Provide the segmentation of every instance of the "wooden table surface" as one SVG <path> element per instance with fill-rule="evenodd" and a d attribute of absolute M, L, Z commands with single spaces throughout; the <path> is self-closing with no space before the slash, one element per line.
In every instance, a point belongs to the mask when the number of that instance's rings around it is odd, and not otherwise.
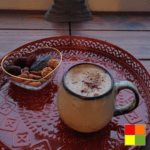
<path fill-rule="evenodd" d="M 118 46 L 132 54 L 135 57 L 143 64 L 148 71 L 150 71 L 150 18 L 148 14 L 132 13 L 93 13 L 94 20 L 80 23 L 71 23 L 71 35 L 75 35 L 89 37 L 98 39 L 103 40 Z M 69 23 L 54 23 L 45 21 L 43 18 L 44 13 L 37 13 L 27 12 L 21 13 L 18 11 L 13 12 L 1 11 L 0 9 L 0 55 L 1 57 L 18 47 L 23 45 L 29 42 L 44 38 L 65 35 L 69 35 Z M 150 149 L 150 135 L 147 139 L 147 146 L 140 149 L 142 150 L 146 150 Z"/>

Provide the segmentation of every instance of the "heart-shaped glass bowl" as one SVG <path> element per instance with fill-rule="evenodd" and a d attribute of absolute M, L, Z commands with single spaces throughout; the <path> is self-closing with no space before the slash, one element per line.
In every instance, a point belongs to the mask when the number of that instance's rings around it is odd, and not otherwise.
<path fill-rule="evenodd" d="M 52 47 L 39 47 L 29 52 L 23 51 L 18 51 L 12 52 L 7 55 L 2 59 L 1 66 L 3 71 L 10 77 L 10 81 L 16 85 L 29 90 L 39 90 L 46 86 L 53 78 L 57 72 L 58 68 L 60 65 L 62 61 L 62 56 L 61 52 L 57 49 Z M 16 76 L 9 73 L 6 68 L 10 64 L 14 62 L 17 58 L 24 57 L 28 57 L 33 54 L 35 54 L 36 58 L 37 59 L 41 57 L 50 56 L 50 59 L 54 59 L 57 60 L 58 64 L 54 69 L 45 76 L 40 78 L 41 79 L 32 79 Z M 31 83 L 32 81 L 32 84 L 28 84 Z"/>

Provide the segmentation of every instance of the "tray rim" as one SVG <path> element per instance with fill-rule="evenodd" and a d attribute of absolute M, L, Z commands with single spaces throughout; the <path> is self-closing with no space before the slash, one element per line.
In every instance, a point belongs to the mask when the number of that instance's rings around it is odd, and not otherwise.
<path fill-rule="evenodd" d="M 115 46 L 115 47 L 120 49 L 126 53 L 130 56 L 137 60 L 142 67 L 147 71 L 145 72 L 149 74 L 149 76 L 150 76 L 149 72 L 138 59 L 128 52 L 122 48 L 114 44 L 107 42 L 106 41 L 94 38 L 81 36 L 74 36 L 70 35 L 72 36 L 66 35 L 62 36 L 49 37 L 36 40 L 30 42 L 22 45 L 12 50 L 10 50 L 12 51 L 8 53 L 0 58 L 2 61 L 3 57 L 6 57 L 4 56 L 8 55 L 13 52 L 19 49 L 20 49 L 25 46 L 33 43 L 41 41 L 41 40 L 54 39 L 63 38 L 61 37 L 65 38 L 69 38 L 72 39 L 73 37 L 87 39 L 92 40 L 101 41 L 105 43 L 109 44 L 113 46 Z M 55 46 L 58 47 L 60 46 Z M 55 48 L 54 46 L 53 48 Z"/>
<path fill-rule="evenodd" d="M 20 51 L 18 50 L 28 45 L 30 45 L 36 42 L 37 43 L 41 41 L 53 39 L 54 40 L 60 38 L 64 38 L 68 39 L 67 38 L 71 41 L 71 39 L 75 38 L 84 39 L 90 40 L 93 41 L 93 40 L 97 42 L 102 42 L 110 46 L 112 46 L 118 49 L 119 49 L 125 53 L 132 58 L 134 58 L 140 65 L 145 72 L 149 77 L 149 85 L 150 83 L 150 74 L 149 72 L 139 60 L 131 54 L 125 50 L 116 45 L 110 43 L 105 41 L 94 38 L 81 36 L 74 36 L 64 35 L 66 36 L 61 36 L 49 37 L 40 39 L 33 41 L 30 42 L 20 46 L 8 53 L 6 54 L 8 55 L 12 52 L 16 51 Z M 144 83 L 144 85 L 147 89 L 149 92 L 148 94 L 150 98 L 150 88 L 149 86 L 149 90 L 145 83 L 141 77 L 141 76 L 138 75 Z M 79 46 L 75 46 L 70 44 L 70 45 L 65 46 L 62 47 L 70 47 L 68 46 L 81 47 Z M 63 46 L 53 46 L 53 48 L 55 48 L 60 49 L 58 48 Z M 2 60 L 6 55 L 5 55 L 0 59 Z M 134 72 L 136 71 L 132 69 Z M 109 52 L 108 54 L 110 55 Z"/>

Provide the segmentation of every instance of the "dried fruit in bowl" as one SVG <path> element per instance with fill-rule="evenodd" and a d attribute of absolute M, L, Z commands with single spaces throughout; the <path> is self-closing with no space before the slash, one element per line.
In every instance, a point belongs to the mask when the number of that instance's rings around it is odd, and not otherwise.
<path fill-rule="evenodd" d="M 20 58 L 16 58 L 14 61 L 14 65 L 17 66 L 21 66 L 19 67 L 24 68 L 26 66 L 27 58 L 28 57 L 18 57 Z"/>
<path fill-rule="evenodd" d="M 30 71 L 38 71 L 43 70 L 46 66 L 47 68 L 47 63 L 50 59 L 50 56 L 43 56 L 45 57 L 40 57 L 34 62 L 30 68 Z"/>
<path fill-rule="evenodd" d="M 2 61 L 2 65 L 1 65 L 4 72 L 10 76 L 11 76 L 11 81 L 15 84 L 23 88 L 31 90 L 37 90 L 41 89 L 50 82 L 52 78 L 51 78 L 57 66 L 61 63 L 62 59 L 62 56 L 60 52 L 56 48 L 48 47 L 39 47 L 41 48 L 37 48 L 30 52 L 22 51 L 16 51 L 11 53 L 4 57 Z M 52 56 L 52 58 L 56 58 L 60 61 L 59 62 L 55 59 L 51 59 Z"/>
<path fill-rule="evenodd" d="M 29 56 L 27 60 L 26 65 L 27 67 L 31 67 L 31 66 L 36 60 L 36 56 L 37 55 L 33 54 Z"/>
<path fill-rule="evenodd" d="M 13 75 L 17 75 L 16 76 L 21 74 L 21 67 L 10 64 L 10 66 L 9 64 L 6 68 L 7 72 Z"/>

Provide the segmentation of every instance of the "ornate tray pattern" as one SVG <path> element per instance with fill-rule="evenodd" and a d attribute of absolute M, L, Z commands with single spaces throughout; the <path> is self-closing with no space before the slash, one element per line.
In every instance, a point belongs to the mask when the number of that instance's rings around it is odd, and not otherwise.
<path fill-rule="evenodd" d="M 80 150 L 115 150 L 138 149 L 140 146 L 124 146 L 124 124 L 146 124 L 146 135 L 148 136 L 150 132 L 150 78 L 149 74 L 142 64 L 130 54 L 116 46 L 103 41 L 89 38 L 72 36 L 62 36 L 60 37 L 54 37 L 43 39 L 29 43 L 18 48 L 14 51 L 31 51 L 36 48 L 46 46 L 58 48 L 61 52 L 63 57 L 63 60 L 57 74 L 51 82 L 44 88 L 38 91 L 31 91 L 23 89 L 9 82 L 8 78 L 0 68 L 0 146 L 1 150 L 7 150 L 11 149 L 16 150 L 73 150 L 79 149 Z M 128 80 L 134 83 L 137 87 L 140 94 L 140 102 L 138 108 L 130 113 L 117 117 L 113 117 L 110 123 L 104 128 L 98 132 L 86 134 L 74 131 L 64 124 L 59 115 L 57 110 L 56 99 L 59 83 L 64 73 L 70 66 L 80 62 L 90 62 L 102 65 L 104 67 L 113 75 L 115 81 Z M 133 93 L 128 90 L 123 90 L 118 94 L 116 101 L 116 107 L 121 106 L 133 100 Z"/>

